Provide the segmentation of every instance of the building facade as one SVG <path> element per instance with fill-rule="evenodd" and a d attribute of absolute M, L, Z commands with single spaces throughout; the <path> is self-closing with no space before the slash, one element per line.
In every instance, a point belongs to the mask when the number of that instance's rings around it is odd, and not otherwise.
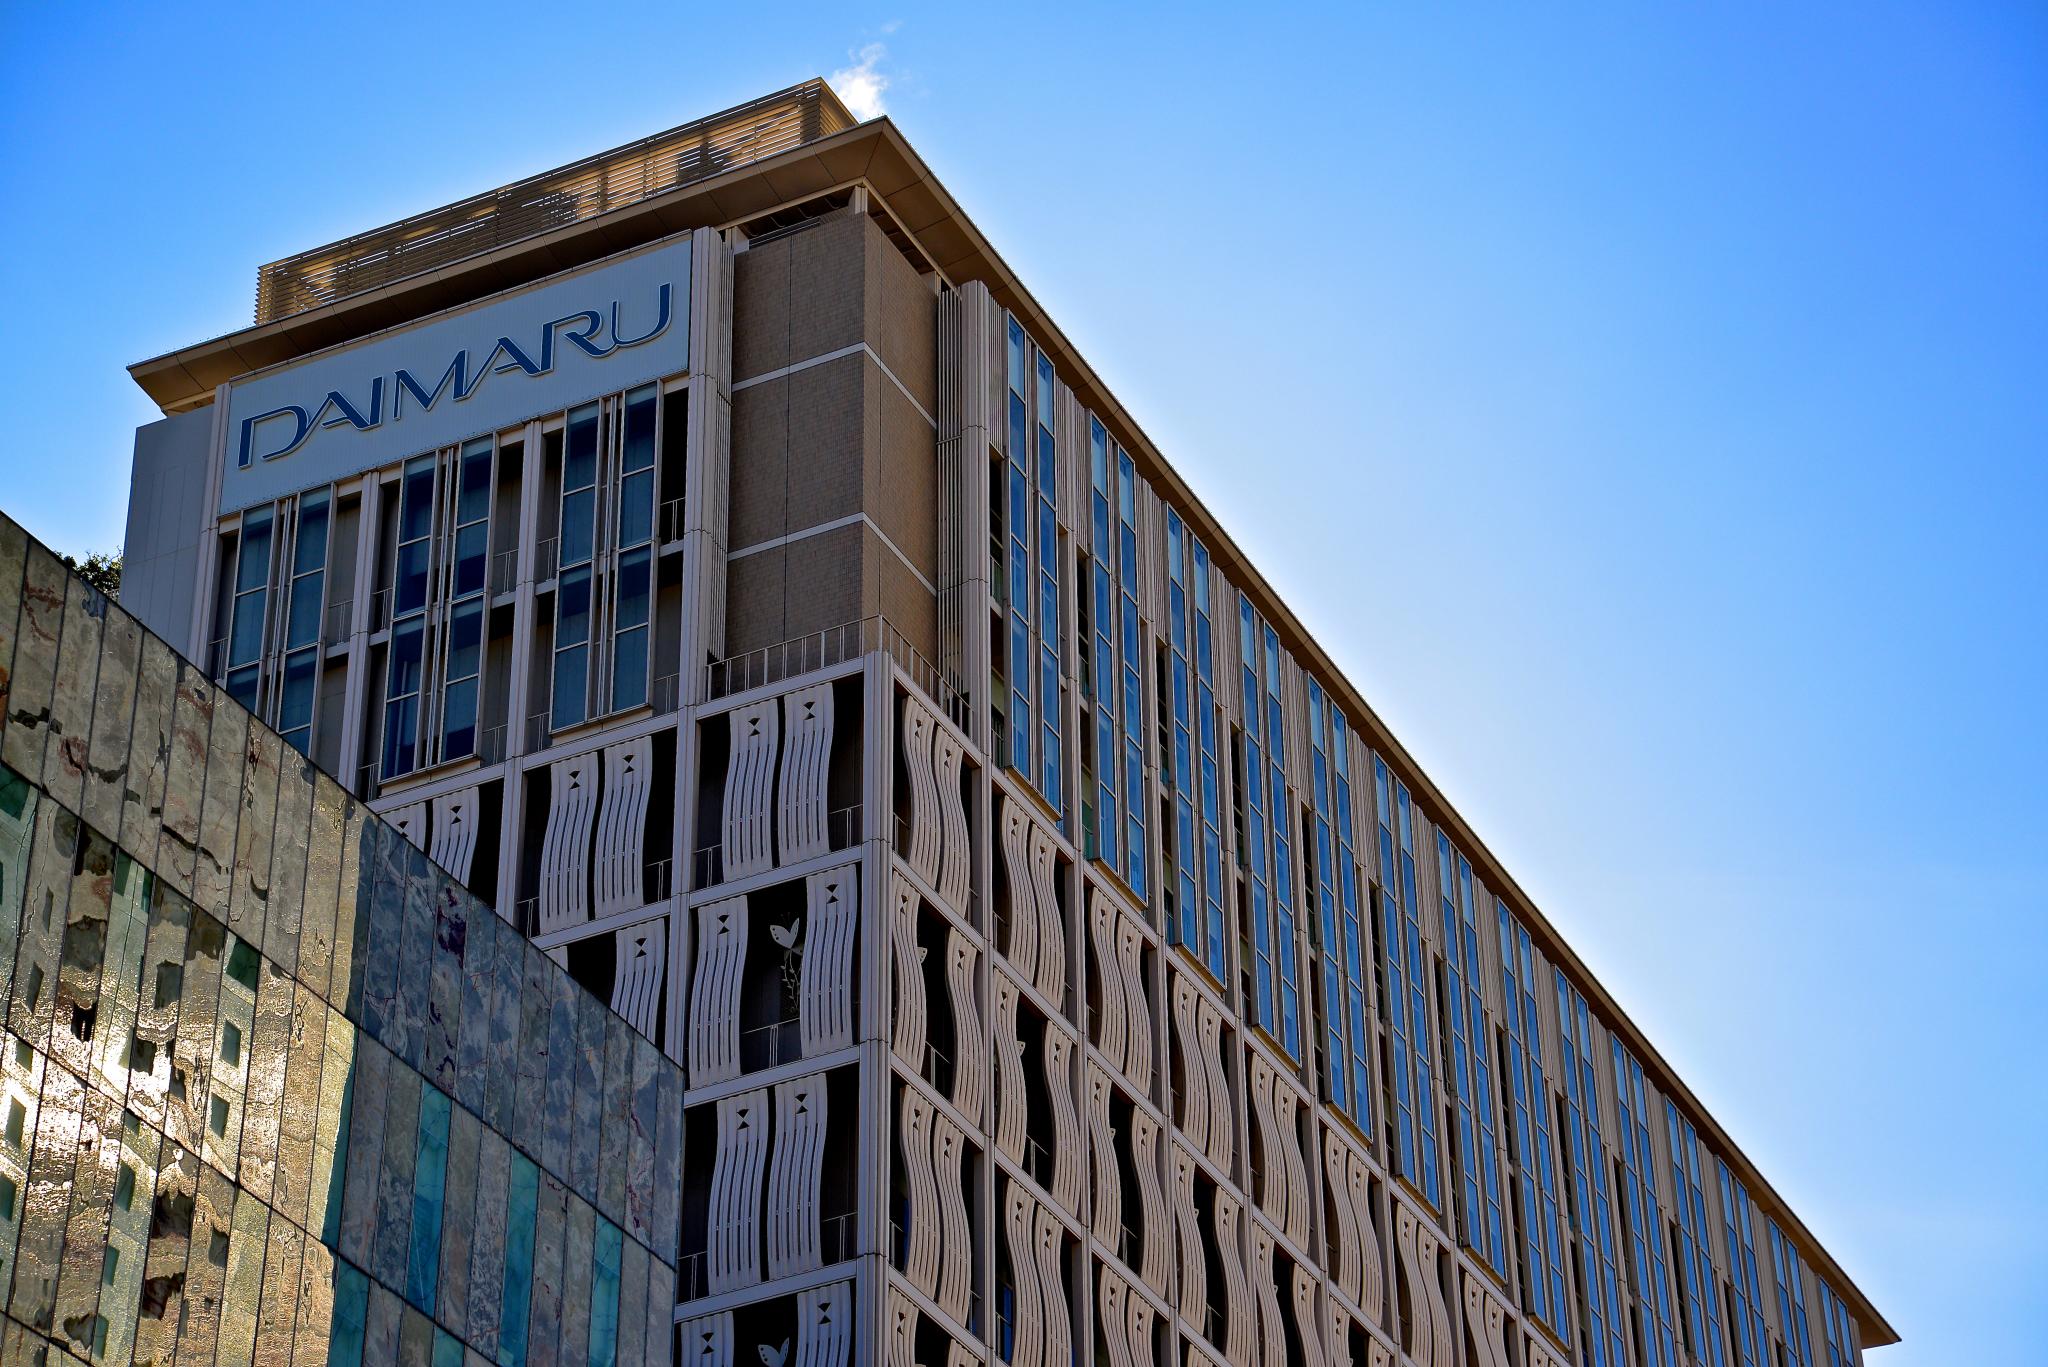
<path fill-rule="evenodd" d="M 673 1326 L 683 1074 L 660 1050 L 174 651 L 0 516 L 0 1225 L 0 1359 L 9 1364 L 327 1364 L 636 1363 L 668 1356 Z"/>
<path fill-rule="evenodd" d="M 254 326 L 132 367 L 166 417 L 138 432 L 124 600 L 225 693 L 356 796 L 681 1066 L 675 1349 L 684 1363 L 1468 1364 L 1472 1367 L 1847 1367 L 1896 1335 L 1574 955 L 1260 577 L 886 119 L 859 124 L 815 81 L 553 172 L 263 267 Z"/>

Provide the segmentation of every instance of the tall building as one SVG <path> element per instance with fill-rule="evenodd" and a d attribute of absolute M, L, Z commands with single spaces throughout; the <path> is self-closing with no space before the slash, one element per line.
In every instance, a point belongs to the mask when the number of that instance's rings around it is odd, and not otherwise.
<path fill-rule="evenodd" d="M 353 792 L 681 1065 L 677 1350 L 684 1363 L 1419 1364 L 1429 1367 L 1845 1367 L 1896 1335 L 1598 983 L 1203 507 L 887 120 L 858 123 L 814 81 L 622 148 L 262 267 L 253 326 L 131 368 L 166 417 L 137 433 L 125 601 L 223 690 Z"/>
<path fill-rule="evenodd" d="M 683 1074 L 660 1050 L 175 652 L 0 515 L 0 1205 L 0 1361 L 12 1367 L 84 1364 L 475 1367 L 483 1363 L 665 1361 L 673 1332 Z"/>

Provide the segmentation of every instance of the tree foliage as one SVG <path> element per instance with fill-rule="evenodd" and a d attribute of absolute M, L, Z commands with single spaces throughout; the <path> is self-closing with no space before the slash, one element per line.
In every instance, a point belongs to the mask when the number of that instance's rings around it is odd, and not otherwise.
<path fill-rule="evenodd" d="M 63 556 L 64 565 L 110 598 L 118 598 L 121 583 L 123 564 L 123 551 L 119 549 L 113 552 L 90 552 L 82 561 L 67 554 Z"/>

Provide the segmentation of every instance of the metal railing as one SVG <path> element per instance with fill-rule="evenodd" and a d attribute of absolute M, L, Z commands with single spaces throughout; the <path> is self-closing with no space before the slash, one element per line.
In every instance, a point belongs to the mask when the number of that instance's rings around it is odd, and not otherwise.
<path fill-rule="evenodd" d="M 709 663 L 705 667 L 705 698 L 711 701 L 851 661 L 876 650 L 887 653 L 923 692 L 941 707 L 956 725 L 964 725 L 968 711 L 963 693 L 883 617 L 878 614 Z"/>
<path fill-rule="evenodd" d="M 741 1031 L 739 1052 L 742 1072 L 748 1073 L 792 1062 L 802 1057 L 800 1018 L 794 1016 Z"/>
<path fill-rule="evenodd" d="M 323 644 L 327 646 L 339 645 L 345 642 L 351 634 L 353 599 L 345 599 L 338 602 L 325 605 L 323 619 Z"/>
<path fill-rule="evenodd" d="M 375 632 L 390 625 L 393 602 L 393 589 L 385 588 L 373 592 L 368 630 Z"/>
<path fill-rule="evenodd" d="M 654 861 L 644 861 L 641 866 L 641 906 L 654 906 L 673 897 L 673 861 L 668 858 Z M 513 922 L 528 936 L 542 934 L 539 921 L 539 895 L 535 893 L 515 899 Z"/>
<path fill-rule="evenodd" d="M 517 548 L 497 552 L 492 556 L 488 577 L 488 592 L 493 596 L 509 591 L 517 585 Z"/>
<path fill-rule="evenodd" d="M 556 575 L 559 544 L 559 537 L 549 537 L 539 541 L 536 546 L 534 569 L 534 579 L 536 583 L 546 582 Z"/>
<path fill-rule="evenodd" d="M 1053 1156 L 1047 1147 L 1026 1135 L 1023 1169 L 1039 1186 L 1049 1192 L 1052 1188 Z"/>
<path fill-rule="evenodd" d="M 650 694 L 650 703 L 655 714 L 666 714 L 678 710 L 680 703 L 680 674 L 671 674 L 655 678 Z"/>
<path fill-rule="evenodd" d="M 506 758 L 506 739 L 509 727 L 506 723 L 484 728 L 477 733 L 476 756 L 482 764 L 488 765 L 500 763 Z"/>
<path fill-rule="evenodd" d="M 525 751 L 532 753 L 546 747 L 551 737 L 551 714 L 547 712 L 528 715 Z"/>
<path fill-rule="evenodd" d="M 820 1218 L 819 1253 L 821 1265 L 828 1266 L 851 1260 L 858 1255 L 858 1238 L 857 1211 L 847 1211 Z M 683 1302 L 699 1299 L 709 1294 L 708 1251 L 700 1250 L 683 1255 L 677 1267 L 677 1300 Z"/>
<path fill-rule="evenodd" d="M 684 499 L 676 498 L 662 503 L 659 510 L 658 532 L 658 544 L 664 545 L 681 540 L 685 531 L 684 514 Z"/>
<path fill-rule="evenodd" d="M 923 1056 L 919 1064 L 919 1075 L 941 1095 L 950 1096 L 954 1077 L 954 1066 L 950 1057 L 927 1042 L 924 1047 Z"/>
<path fill-rule="evenodd" d="M 857 122 L 824 82 L 816 79 L 512 184 L 265 265 L 259 269 L 255 315 L 258 325 L 430 271 L 620 208 L 839 132 Z"/>
<path fill-rule="evenodd" d="M 831 811 L 827 815 L 827 847 L 830 853 L 851 848 L 863 839 L 862 807 L 855 805 Z M 692 890 L 701 890 L 726 881 L 724 853 L 722 842 L 697 848 L 692 859 Z"/>

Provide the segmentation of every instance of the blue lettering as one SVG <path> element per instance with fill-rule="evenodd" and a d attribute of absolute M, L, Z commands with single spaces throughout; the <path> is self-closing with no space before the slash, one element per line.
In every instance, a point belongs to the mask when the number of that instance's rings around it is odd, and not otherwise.
<path fill-rule="evenodd" d="M 240 468 L 249 467 L 254 460 L 268 460 L 284 456 L 297 449 L 306 441 L 312 429 L 312 422 L 306 410 L 298 405 L 288 405 L 247 419 L 243 422 L 237 463 Z M 294 419 L 295 426 L 290 440 L 276 449 L 257 453 L 253 451 L 255 432 L 259 425 L 284 416 Z"/>
<path fill-rule="evenodd" d="M 553 321 L 548 326 L 543 349 L 551 364 L 554 338 L 557 330 L 568 324 L 582 322 L 584 326 L 581 331 L 570 329 L 562 331 L 561 335 L 583 352 L 594 359 L 602 359 L 615 348 L 610 345 L 600 346 L 592 340 L 603 328 L 603 317 L 596 310 L 586 310 Z"/>
<path fill-rule="evenodd" d="M 368 431 L 382 424 L 383 377 L 379 376 L 372 380 L 370 410 L 367 418 L 339 391 L 330 391 L 312 420 L 313 425 L 325 429 L 347 424 L 360 431 Z M 327 417 L 330 409 L 335 410 L 337 416 Z"/>
<path fill-rule="evenodd" d="M 672 285 L 665 283 L 659 287 L 659 308 L 657 320 L 652 330 L 636 338 L 627 339 L 619 322 L 619 304 L 615 301 L 612 306 L 612 332 L 615 348 L 625 348 L 639 345 L 657 338 L 669 328 L 671 319 Z"/>
<path fill-rule="evenodd" d="M 402 417 L 403 396 L 409 392 L 420 406 L 421 411 L 430 411 L 452 380 L 454 390 L 459 394 L 463 392 L 469 352 L 465 349 L 457 352 L 446 371 L 431 391 L 424 390 L 409 371 L 402 368 L 396 371 L 396 388 L 394 392 L 394 420 Z"/>
<path fill-rule="evenodd" d="M 458 403 L 471 397 L 489 375 L 517 372 L 538 378 L 555 370 L 558 337 L 588 358 L 602 360 L 618 350 L 645 344 L 664 335 L 673 324 L 674 285 L 665 282 L 658 287 L 656 315 L 650 328 L 637 336 L 627 336 L 621 324 L 622 301 L 614 300 L 609 307 L 610 336 L 606 336 L 606 314 L 595 308 L 569 314 L 547 323 L 540 331 L 538 360 L 510 336 L 500 336 L 482 363 L 473 365 L 471 349 L 458 350 L 430 388 L 408 369 L 399 368 L 391 374 L 392 421 L 402 420 L 408 395 L 421 413 L 431 412 L 448 394 Z M 300 405 L 285 405 L 243 420 L 236 465 L 241 468 L 290 455 L 301 448 L 315 432 L 344 426 L 366 432 L 382 426 L 386 375 L 369 380 L 367 410 L 338 389 L 330 390 L 312 412 Z"/>

